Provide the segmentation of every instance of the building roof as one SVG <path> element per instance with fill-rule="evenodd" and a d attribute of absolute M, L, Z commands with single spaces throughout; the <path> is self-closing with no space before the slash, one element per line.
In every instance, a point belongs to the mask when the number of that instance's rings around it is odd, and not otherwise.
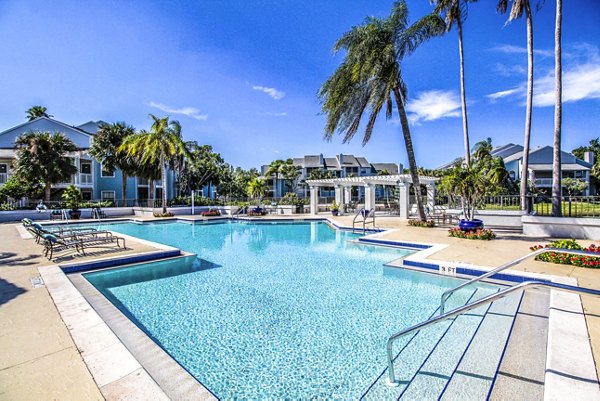
<path fill-rule="evenodd" d="M 108 124 L 104 121 L 100 120 L 96 121 L 90 121 L 85 123 L 78 126 L 76 127 L 87 132 L 91 134 L 95 134 L 99 130 L 99 126 L 103 124 Z"/>
<path fill-rule="evenodd" d="M 302 166 L 306 168 L 319 167 L 324 167 L 322 163 L 322 155 L 307 155 L 305 156 L 304 157 L 304 166 Z"/>
<path fill-rule="evenodd" d="M 332 158 L 324 158 L 324 164 L 326 169 L 329 170 L 339 170 L 341 169 L 340 164 L 338 160 L 338 158 L 334 157 Z"/>
<path fill-rule="evenodd" d="M 516 153 L 524 151 L 523 150 L 523 146 L 519 145 L 516 145 L 512 143 L 496 147 L 490 152 L 492 156 L 495 156 L 500 157 L 504 159 Z"/>
<path fill-rule="evenodd" d="M 372 163 L 373 168 L 378 172 L 384 170 L 386 170 L 390 172 L 390 174 L 398 174 L 400 173 L 398 164 L 390 163 Z"/>
<path fill-rule="evenodd" d="M 356 159 L 361 168 L 367 168 L 371 167 L 371 163 L 369 163 L 365 157 L 357 157 Z"/>
<path fill-rule="evenodd" d="M 23 123 L 8 129 L 0 133 L 0 148 L 13 148 L 16 138 L 23 133 L 31 131 L 38 131 L 61 132 L 68 136 L 75 144 L 78 148 L 86 148 L 90 146 L 90 142 L 93 135 L 77 127 L 71 126 L 57 120 L 47 117 L 39 117 L 34 120 Z"/>

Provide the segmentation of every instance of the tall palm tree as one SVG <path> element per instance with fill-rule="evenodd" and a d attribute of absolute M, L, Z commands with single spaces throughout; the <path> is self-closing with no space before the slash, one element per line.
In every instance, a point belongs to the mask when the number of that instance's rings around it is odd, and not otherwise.
<path fill-rule="evenodd" d="M 470 161 L 470 151 L 468 125 L 466 102 L 466 94 L 464 74 L 464 62 L 463 39 L 462 30 L 463 32 L 463 24 L 466 18 L 468 5 L 469 2 L 475 2 L 478 0 L 430 0 L 435 6 L 435 14 L 444 14 L 446 29 L 449 33 L 455 23 L 457 28 L 459 45 L 460 73 L 461 96 L 464 142 L 465 161 L 468 165 Z"/>
<path fill-rule="evenodd" d="M 47 114 L 47 108 L 43 106 L 35 105 L 37 106 L 33 106 L 26 111 L 28 121 L 32 121 L 40 117 L 45 117 L 49 118 L 54 116 Z"/>
<path fill-rule="evenodd" d="M 402 77 L 400 64 L 404 57 L 415 51 L 420 44 L 434 36 L 443 34 L 445 25 L 438 15 L 427 15 L 411 26 L 408 25 L 408 10 L 405 1 L 395 2 L 389 19 L 367 18 L 363 24 L 354 27 L 340 38 L 334 46 L 334 51 L 346 50 L 346 55 L 341 65 L 320 89 L 319 96 L 322 102 L 322 110 L 327 116 L 325 138 L 330 141 L 335 131 L 344 133 L 344 142 L 351 140 L 358 130 L 363 114 L 369 108 L 369 117 L 363 137 L 363 145 L 367 143 L 371 137 L 376 120 L 384 106 L 387 119 L 392 118 L 394 100 L 397 107 L 408 158 L 413 185 L 415 189 L 417 207 L 420 218 L 425 221 L 425 215 L 421 197 L 417 166 L 414 154 L 408 120 L 405 108 L 407 93 L 406 85 Z"/>
<path fill-rule="evenodd" d="M 51 197 L 51 185 L 70 180 L 71 176 L 77 172 L 77 168 L 68 156 L 69 152 L 74 152 L 78 150 L 75 144 L 62 133 L 38 132 L 29 131 L 23 134 L 18 137 L 15 142 L 16 153 L 15 170 L 17 174 L 31 181 L 43 180 L 45 184 L 45 201 L 50 201 Z"/>
<path fill-rule="evenodd" d="M 528 65 L 526 113 L 523 156 L 521 170 L 521 181 L 520 185 L 521 205 L 522 210 L 526 210 L 526 196 L 528 193 L 528 163 L 530 144 L 531 125 L 532 117 L 533 90 L 534 68 L 533 39 L 533 21 L 530 2 L 529 0 L 513 0 L 512 6 L 510 12 L 508 22 L 515 20 L 525 15 L 527 27 L 527 43 Z M 508 0 L 499 0 L 497 7 L 498 12 L 505 13 L 508 8 Z M 540 1 L 537 7 L 540 8 L 542 3 Z"/>
<path fill-rule="evenodd" d="M 553 170 L 552 193 L 552 215 L 558 217 L 562 217 L 562 191 L 561 180 L 562 176 L 561 165 L 561 136 L 562 114 L 562 62 L 561 58 L 562 18 L 562 0 L 556 0 L 555 44 L 555 94 L 556 98 L 555 102 L 553 156 Z"/>
<path fill-rule="evenodd" d="M 265 176 L 269 177 L 274 175 L 275 179 L 273 185 L 273 197 L 277 196 L 276 195 L 277 187 L 277 181 L 278 181 L 282 166 L 286 163 L 284 162 L 286 161 L 278 159 L 271 162 L 268 167 L 265 173 Z"/>
<path fill-rule="evenodd" d="M 123 122 L 117 122 L 112 124 L 101 124 L 97 132 L 92 139 L 92 144 L 89 150 L 90 155 L 103 164 L 103 168 L 110 170 L 117 168 L 121 170 L 122 174 L 122 198 L 123 206 L 126 206 L 127 192 L 127 176 L 135 174 L 136 163 L 134 163 L 133 159 L 124 152 L 119 150 L 119 148 L 127 137 L 135 134 L 135 129 Z"/>
<path fill-rule="evenodd" d="M 128 156 L 138 158 L 140 163 L 159 164 L 161 175 L 163 204 L 162 205 L 163 213 L 167 212 L 167 184 L 166 171 L 169 163 L 181 154 L 189 155 L 181 136 L 181 126 L 177 120 L 169 121 L 169 117 L 159 118 L 151 114 L 148 115 L 153 121 L 150 131 L 142 131 L 133 135 L 127 136 L 117 150 L 125 152 Z"/>

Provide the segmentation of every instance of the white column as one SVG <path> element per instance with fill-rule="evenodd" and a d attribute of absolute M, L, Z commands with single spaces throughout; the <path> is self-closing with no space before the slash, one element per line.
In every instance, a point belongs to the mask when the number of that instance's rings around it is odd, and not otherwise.
<path fill-rule="evenodd" d="M 315 215 L 318 214 L 318 197 L 319 187 L 315 186 L 311 186 L 309 187 L 310 193 L 310 213 Z"/>
<path fill-rule="evenodd" d="M 344 187 L 344 199 L 346 203 L 347 203 L 351 202 L 352 198 L 351 197 L 351 193 L 352 187 Z"/>
<path fill-rule="evenodd" d="M 336 185 L 335 188 L 335 201 L 338 205 L 340 213 L 343 213 L 344 211 L 343 189 L 341 185 Z"/>
<path fill-rule="evenodd" d="M 373 184 L 366 184 L 364 188 L 365 188 L 365 210 L 369 210 L 375 207 L 375 185 Z"/>
<path fill-rule="evenodd" d="M 401 218 L 405 219 L 409 219 L 409 185 L 405 183 L 398 183 L 399 191 L 399 213 Z"/>
<path fill-rule="evenodd" d="M 427 187 L 427 205 L 430 211 L 433 213 L 435 204 L 435 192 L 436 194 L 435 184 L 427 184 L 426 189 Z"/>

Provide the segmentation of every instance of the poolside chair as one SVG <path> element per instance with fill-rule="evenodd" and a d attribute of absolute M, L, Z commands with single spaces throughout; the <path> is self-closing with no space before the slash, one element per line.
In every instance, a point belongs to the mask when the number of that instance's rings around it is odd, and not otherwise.
<path fill-rule="evenodd" d="M 44 244 L 44 256 L 51 260 L 55 252 L 63 252 L 67 251 L 74 250 L 78 253 L 83 252 L 82 241 L 76 237 L 70 237 L 64 238 L 50 234 L 43 234 Z"/>
<path fill-rule="evenodd" d="M 80 241 L 81 252 L 85 255 L 84 248 L 102 247 L 106 245 L 115 244 L 119 247 L 121 247 L 121 241 L 122 243 L 122 247 L 126 249 L 125 238 L 113 235 L 111 232 L 105 231 L 98 231 L 94 233 L 76 233 L 74 237 Z"/>

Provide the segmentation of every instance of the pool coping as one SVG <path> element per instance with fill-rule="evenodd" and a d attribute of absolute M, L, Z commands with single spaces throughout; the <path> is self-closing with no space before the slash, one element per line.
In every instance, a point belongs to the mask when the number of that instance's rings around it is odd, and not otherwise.
<path fill-rule="evenodd" d="M 600 391 L 585 318 L 579 295 L 550 290 L 550 297 L 548 339 L 544 391 L 544 400 L 555 400 L 572 398 L 600 400 Z M 493 268 L 454 261 L 442 261 L 427 258 L 449 245 L 386 240 L 377 237 L 394 230 L 375 229 L 369 234 L 359 238 L 358 242 L 367 245 L 391 246 L 409 248 L 417 250 L 414 254 L 389 262 L 386 266 L 412 269 L 430 273 L 463 278 L 471 278 L 489 271 Z M 95 380 L 97 375 L 103 376 L 101 367 L 95 366 L 93 359 L 89 364 L 84 355 L 86 341 L 77 340 L 73 334 L 68 313 L 66 321 L 61 308 L 63 300 L 60 288 L 67 286 L 65 279 L 79 295 L 76 299 L 85 301 L 74 314 L 84 315 L 95 309 L 66 275 L 58 265 L 37 268 L 43 279 L 49 278 L 51 284 L 48 289 L 58 309 Z M 102 392 L 103 386 L 111 385 L 136 372 L 145 386 L 144 391 L 156 391 L 156 394 L 165 393 L 148 372 L 128 350 L 102 318 L 96 312 L 96 316 L 112 334 L 129 355 L 122 357 L 129 361 L 129 366 L 135 366 L 135 370 L 113 382 L 98 386 Z M 577 279 L 510 270 L 506 269 L 502 274 L 492 276 L 490 280 L 483 280 L 496 283 L 521 282 L 531 279 L 574 285 L 578 285 Z M 140 329 L 120 312 L 114 305 L 100 294 L 101 298 L 107 303 L 119 314 L 132 325 L 128 330 L 136 329 L 159 349 L 205 391 L 200 399 L 217 399 L 210 391 L 203 386 Z M 338 230 L 352 230 L 351 227 L 340 226 L 327 218 L 310 218 L 294 219 L 260 218 L 239 220 L 252 222 L 269 221 L 289 222 L 308 221 L 323 221 Z M 232 219 L 228 217 L 213 219 L 189 219 L 174 217 L 159 222 L 183 221 L 203 224 L 210 221 Z M 166 248 L 179 249 L 135 237 L 126 236 L 140 242 L 149 244 L 165 251 Z M 140 224 L 153 224 L 157 221 L 148 222 L 132 219 L 115 219 L 111 222 L 134 222 Z M 82 270 L 90 270 L 79 266 L 81 270 L 68 274 L 79 278 L 93 288 L 91 284 L 81 277 Z M 103 267 L 118 267 L 136 263 L 128 262 L 116 265 Z M 79 264 L 81 265 L 99 263 L 97 259 Z M 148 384 L 148 379 L 161 391 Z M 64 280 L 59 279 L 62 273 Z M 103 306 L 105 310 L 111 307 Z M 94 372 L 98 367 L 100 372 Z"/>

